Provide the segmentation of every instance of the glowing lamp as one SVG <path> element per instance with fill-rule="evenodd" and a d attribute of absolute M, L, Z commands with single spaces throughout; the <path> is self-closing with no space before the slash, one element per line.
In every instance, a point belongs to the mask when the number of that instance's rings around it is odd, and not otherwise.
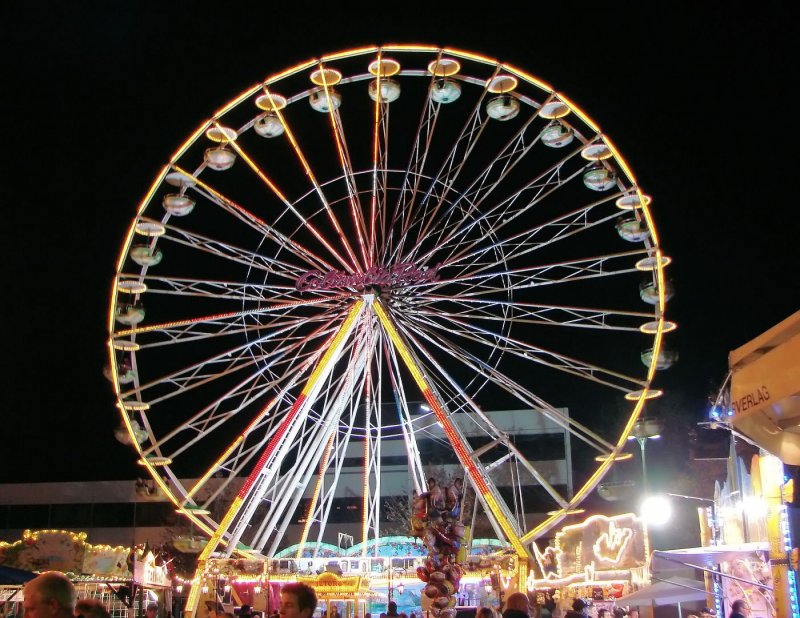
<path fill-rule="evenodd" d="M 655 526 L 661 526 L 665 524 L 670 520 L 672 513 L 671 502 L 662 496 L 649 496 L 641 503 L 641 517 L 647 524 Z"/>

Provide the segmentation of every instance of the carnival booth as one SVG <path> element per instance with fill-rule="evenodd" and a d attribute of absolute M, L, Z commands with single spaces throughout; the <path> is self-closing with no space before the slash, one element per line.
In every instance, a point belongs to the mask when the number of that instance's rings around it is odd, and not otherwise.
<path fill-rule="evenodd" d="M 149 602 L 157 602 L 161 608 L 171 611 L 171 582 L 166 561 L 159 554 L 145 547 L 133 548 L 93 545 L 86 542 L 86 533 L 57 530 L 26 531 L 21 539 L 12 543 L 0 542 L 0 565 L 30 573 L 32 578 L 36 573 L 47 571 L 62 571 L 73 581 L 79 598 L 95 598 L 101 601 L 113 618 L 131 618 L 144 615 L 144 609 Z M 0 586 L 0 600 L 4 600 L 5 615 L 21 615 L 22 588 L 24 581 Z"/>
<path fill-rule="evenodd" d="M 538 606 L 548 604 L 551 600 L 563 610 L 570 609 L 575 598 L 590 599 L 595 607 L 610 609 L 615 605 L 617 599 L 648 583 L 645 567 L 649 550 L 645 526 L 637 515 L 629 513 L 610 517 L 595 515 L 578 524 L 565 526 L 555 536 L 554 544 L 543 549 L 535 548 L 537 569 L 531 571 L 527 581 L 527 590 Z"/>

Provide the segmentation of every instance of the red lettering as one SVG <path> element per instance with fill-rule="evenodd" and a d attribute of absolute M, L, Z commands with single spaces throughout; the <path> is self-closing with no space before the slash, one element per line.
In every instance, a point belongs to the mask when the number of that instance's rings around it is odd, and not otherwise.
<path fill-rule="evenodd" d="M 410 285 L 416 283 L 439 281 L 439 270 L 442 264 L 438 263 L 432 268 L 421 269 L 411 262 L 404 262 L 388 267 L 373 266 L 363 273 L 347 273 L 336 270 L 323 272 L 315 270 L 305 272 L 298 277 L 295 283 L 296 289 L 300 291 L 313 290 L 332 290 L 344 288 L 362 288 L 366 286 L 374 286 L 381 287 Z"/>

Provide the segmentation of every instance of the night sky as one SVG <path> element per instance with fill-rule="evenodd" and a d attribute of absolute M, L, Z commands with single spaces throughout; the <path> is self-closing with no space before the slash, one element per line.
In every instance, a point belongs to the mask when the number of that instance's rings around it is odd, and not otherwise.
<path fill-rule="evenodd" d="M 532 3 L 524 13 L 506 10 L 503 4 L 485 3 L 479 15 L 461 8 L 382 3 L 297 11 L 287 3 L 57 3 L 48 9 L 5 5 L 2 18 L 3 209 L 3 361 L 0 478 L 1 482 L 133 478 L 139 473 L 132 452 L 112 437 L 119 420 L 110 385 L 103 376 L 110 285 L 125 232 L 154 176 L 185 137 L 220 105 L 265 76 L 303 60 L 356 45 L 415 42 L 472 50 L 517 66 L 553 85 L 589 112 L 631 163 L 642 187 L 654 197 L 653 211 L 664 251 L 675 260 L 667 271 L 677 290 L 666 316 L 680 325 L 669 341 L 680 353 L 680 363 L 662 374 L 656 383 L 668 393 L 658 405 L 700 420 L 727 370 L 727 353 L 800 308 L 796 189 L 798 126 L 795 95 L 797 84 L 796 12 L 792 3 L 766 2 L 714 7 L 712 3 L 661 3 L 646 10 L 633 3 Z"/>

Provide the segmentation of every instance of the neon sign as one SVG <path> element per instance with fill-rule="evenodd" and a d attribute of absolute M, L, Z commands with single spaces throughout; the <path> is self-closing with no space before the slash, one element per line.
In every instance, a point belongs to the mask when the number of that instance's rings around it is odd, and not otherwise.
<path fill-rule="evenodd" d="M 319 290 L 327 291 L 340 289 L 353 288 L 361 289 L 372 286 L 382 288 L 402 287 L 416 284 L 434 282 L 439 280 L 439 270 L 442 264 L 438 263 L 430 268 L 421 268 L 410 262 L 403 262 L 390 267 L 373 266 L 365 272 L 350 273 L 334 270 L 324 272 L 316 270 L 306 271 L 297 278 L 295 284 L 296 289 L 300 291 Z"/>

